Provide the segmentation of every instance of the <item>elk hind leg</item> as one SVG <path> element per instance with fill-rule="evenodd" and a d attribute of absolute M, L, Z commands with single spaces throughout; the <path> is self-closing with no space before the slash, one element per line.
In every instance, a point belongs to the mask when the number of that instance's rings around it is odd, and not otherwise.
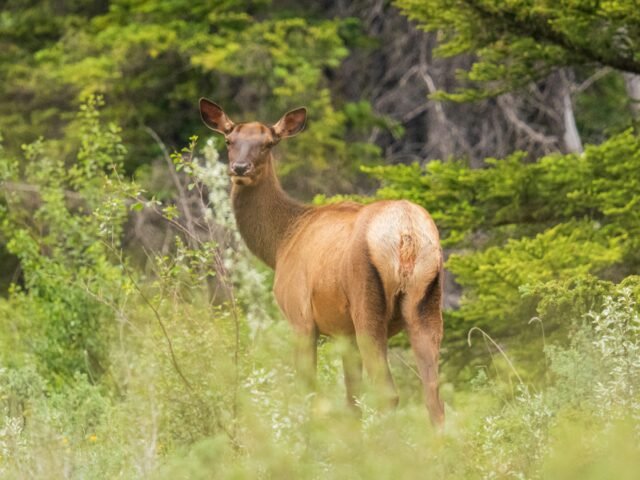
<path fill-rule="evenodd" d="M 352 307 L 351 313 L 356 333 L 357 343 L 368 378 L 375 388 L 375 393 L 383 408 L 392 409 L 398 405 L 398 396 L 388 363 L 387 354 L 388 326 L 389 320 L 383 300 L 376 297 L 373 301 L 369 295 L 362 295 L 358 304 Z"/>
<path fill-rule="evenodd" d="M 388 329 L 391 314 L 381 274 L 374 264 L 369 251 L 362 251 L 361 256 L 354 258 L 349 262 L 352 269 L 349 273 L 353 279 L 362 279 L 351 283 L 349 294 L 350 315 L 354 326 L 356 341 L 369 382 L 373 385 L 376 402 L 383 408 L 396 408 L 398 401 L 398 397 L 387 359 L 387 351 Z"/>
<path fill-rule="evenodd" d="M 402 305 L 402 311 L 407 331 L 416 360 L 424 391 L 425 401 L 430 417 L 431 423 L 438 428 L 442 428 L 444 421 L 444 407 L 439 395 L 438 372 L 439 349 L 443 333 L 442 306 L 442 271 L 433 279 L 426 290 L 416 289 L 407 295 Z"/>

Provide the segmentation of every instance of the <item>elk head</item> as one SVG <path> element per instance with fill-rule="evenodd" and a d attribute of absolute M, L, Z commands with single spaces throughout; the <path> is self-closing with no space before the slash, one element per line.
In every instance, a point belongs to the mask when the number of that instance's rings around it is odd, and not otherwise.
<path fill-rule="evenodd" d="M 294 136 L 303 130 L 306 122 L 306 109 L 302 107 L 290 111 L 271 127 L 258 122 L 252 122 L 235 124 L 217 104 L 205 98 L 201 98 L 199 103 L 202 120 L 209 128 L 218 133 L 224 135 L 228 151 L 229 166 L 228 171 L 233 183 L 237 185 L 256 185 L 264 176 L 270 166 L 272 160 L 271 148 L 283 138 Z"/>

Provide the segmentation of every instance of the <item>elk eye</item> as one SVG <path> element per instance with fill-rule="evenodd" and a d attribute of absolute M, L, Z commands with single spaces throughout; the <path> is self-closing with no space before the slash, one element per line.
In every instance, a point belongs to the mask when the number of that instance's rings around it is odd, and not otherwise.
<path fill-rule="evenodd" d="M 231 141 L 227 138 L 225 138 L 225 141 L 226 145 L 230 145 L 231 143 Z"/>

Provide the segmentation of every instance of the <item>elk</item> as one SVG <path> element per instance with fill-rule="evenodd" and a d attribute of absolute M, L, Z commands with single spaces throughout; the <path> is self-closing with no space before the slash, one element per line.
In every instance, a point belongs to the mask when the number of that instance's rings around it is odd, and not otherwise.
<path fill-rule="evenodd" d="M 272 148 L 282 139 L 296 135 L 304 129 L 307 115 L 305 107 L 292 110 L 271 126 L 257 122 L 233 123 L 218 104 L 201 97 L 199 106 L 202 119 L 208 128 L 224 136 L 228 152 L 228 172 L 232 181 L 231 198 L 238 229 L 248 248 L 261 260 L 275 270 L 273 291 L 278 304 L 296 335 L 296 363 L 298 370 L 315 375 L 317 335 L 345 337 L 358 349 L 342 354 L 347 399 L 353 406 L 358 395 L 362 378 L 362 365 L 388 406 L 396 407 L 398 398 L 387 360 L 387 339 L 406 328 L 416 360 L 431 421 L 438 428 L 444 423 L 444 410 L 438 389 L 438 358 L 443 329 L 442 313 L 443 259 L 437 227 L 425 209 L 406 200 L 380 201 L 365 205 L 348 202 L 319 206 L 305 205 L 291 198 L 282 188 L 275 172 Z"/>

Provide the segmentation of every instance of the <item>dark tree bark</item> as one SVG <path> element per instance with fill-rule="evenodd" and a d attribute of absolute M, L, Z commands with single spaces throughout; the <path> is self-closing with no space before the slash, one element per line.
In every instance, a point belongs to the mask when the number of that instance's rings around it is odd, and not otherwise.
<path fill-rule="evenodd" d="M 468 103 L 438 102 L 427 97 L 438 90 L 452 91 L 460 85 L 455 71 L 469 68 L 473 59 L 470 55 L 451 58 L 435 58 L 433 52 L 437 45 L 436 34 L 420 31 L 385 0 L 359 0 L 351 2 L 329 0 L 324 3 L 331 15 L 360 18 L 365 33 L 376 41 L 375 47 L 355 49 L 332 78 L 332 87 L 336 98 L 350 101 L 365 99 L 371 102 L 376 113 L 388 116 L 399 122 L 406 129 L 403 138 L 394 138 L 390 133 L 377 129 L 369 139 L 382 147 L 388 163 L 424 162 L 434 158 L 445 159 L 451 157 L 468 158 L 473 166 L 481 166 L 484 158 L 505 156 L 516 150 L 525 150 L 532 159 L 554 151 L 575 151 L 576 130 L 571 130 L 572 111 L 567 111 L 567 90 L 557 74 L 531 85 L 522 91 L 505 94 L 497 98 Z M 567 131 L 572 142 L 567 143 Z"/>

